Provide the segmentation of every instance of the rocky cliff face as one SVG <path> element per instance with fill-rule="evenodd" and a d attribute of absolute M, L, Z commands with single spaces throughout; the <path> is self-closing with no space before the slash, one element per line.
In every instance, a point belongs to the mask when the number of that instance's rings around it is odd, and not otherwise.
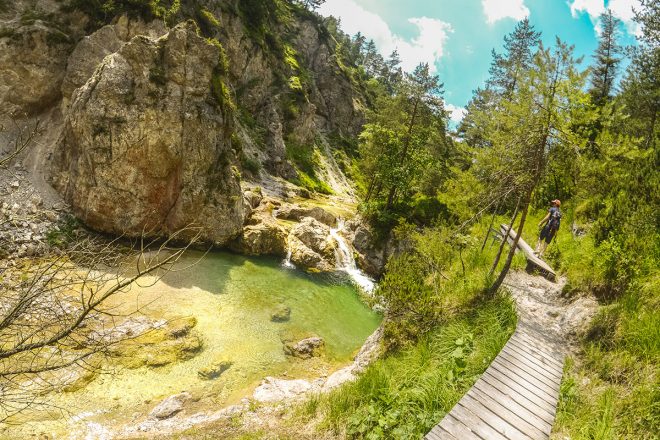
<path fill-rule="evenodd" d="M 227 135 L 228 115 L 216 100 L 209 86 L 220 58 L 219 49 L 198 35 L 194 23 L 183 23 L 158 39 L 138 35 L 101 62 L 90 79 L 73 93 L 63 133 L 57 147 L 55 185 L 71 204 L 76 215 L 93 229 L 136 236 L 146 230 L 158 234 L 170 234 L 190 224 L 201 226 L 208 241 L 222 245 L 239 233 L 243 225 L 244 213 L 238 171 L 232 166 L 234 153 Z"/>
<path fill-rule="evenodd" d="M 143 234 L 167 235 L 191 223 L 203 227 L 203 239 L 221 246 L 229 245 L 248 253 L 282 253 L 282 239 L 289 232 L 270 220 L 266 225 L 250 214 L 257 207 L 242 194 L 246 188 L 260 186 L 268 195 L 281 199 L 300 194 L 307 196 L 311 190 L 295 186 L 312 175 L 333 185 L 335 196 L 351 196 L 351 187 L 334 160 L 333 150 L 340 147 L 327 142 L 328 135 L 355 137 L 363 123 L 363 97 L 336 61 L 334 41 L 320 19 L 291 5 L 283 18 L 255 18 L 247 7 L 266 8 L 260 2 L 185 0 L 166 17 L 142 13 L 150 2 L 117 2 L 124 9 L 101 25 L 91 3 L 23 0 L 8 5 L 0 2 L 0 100 L 5 106 L 4 121 L 10 113 L 50 119 L 48 139 L 58 139 L 45 148 L 39 165 L 50 168 L 51 182 L 82 221 L 96 230 L 132 236 Z M 291 152 L 293 147 L 313 159 L 302 176 L 302 166 Z M 134 3 L 142 8 L 131 11 Z"/>

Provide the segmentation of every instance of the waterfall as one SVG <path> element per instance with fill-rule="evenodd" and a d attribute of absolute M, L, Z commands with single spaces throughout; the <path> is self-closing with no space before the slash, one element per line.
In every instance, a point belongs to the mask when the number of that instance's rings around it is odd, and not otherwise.
<path fill-rule="evenodd" d="M 330 229 L 330 235 L 337 242 L 337 247 L 335 251 L 336 259 L 336 266 L 338 270 L 347 273 L 357 286 L 367 293 L 371 293 L 374 289 L 375 285 L 374 281 L 365 274 L 358 268 L 353 255 L 352 249 L 346 241 L 340 234 L 344 227 L 344 223 L 342 219 L 338 219 L 337 228 Z"/>
<path fill-rule="evenodd" d="M 288 242 L 288 237 L 287 239 L 287 253 L 286 257 L 282 262 L 282 267 L 289 269 L 296 269 L 295 265 L 291 262 L 292 252 Z"/>

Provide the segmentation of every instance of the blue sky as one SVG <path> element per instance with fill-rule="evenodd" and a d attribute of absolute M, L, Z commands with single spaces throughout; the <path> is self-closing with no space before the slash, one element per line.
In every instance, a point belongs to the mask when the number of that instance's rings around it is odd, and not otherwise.
<path fill-rule="evenodd" d="M 555 41 L 555 35 L 575 46 L 576 56 L 584 56 L 583 66 L 587 66 L 598 43 L 599 24 L 598 16 L 609 7 L 622 21 L 622 44 L 633 44 L 639 29 L 633 19 L 633 7 L 639 8 L 639 0 L 390 0 L 327 0 L 318 12 L 324 15 L 332 15 L 341 19 L 343 30 L 353 36 L 359 29 L 366 37 L 374 40 L 385 57 L 395 48 L 400 52 L 405 70 L 410 70 L 421 61 L 431 64 L 445 86 L 444 98 L 455 122 L 459 119 L 474 90 L 486 80 L 491 59 L 491 49 L 501 50 L 504 35 L 512 31 L 517 21 L 527 17 L 537 30 L 541 31 L 544 44 L 549 45 Z"/>

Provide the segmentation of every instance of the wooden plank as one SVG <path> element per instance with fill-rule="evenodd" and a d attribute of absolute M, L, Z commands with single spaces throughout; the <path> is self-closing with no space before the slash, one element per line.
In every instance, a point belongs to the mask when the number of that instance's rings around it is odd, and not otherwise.
<path fill-rule="evenodd" d="M 530 383 L 534 383 L 539 389 L 545 392 L 550 397 L 559 392 L 559 385 L 551 382 L 550 380 L 534 372 L 531 372 L 523 367 L 520 363 L 512 363 L 503 356 L 499 356 L 492 362 L 523 378 Z"/>
<path fill-rule="evenodd" d="M 483 420 L 480 414 L 467 408 L 464 403 L 465 403 L 466 396 L 464 396 L 455 406 L 452 410 L 452 415 L 457 419 L 470 428 L 475 434 L 484 439 L 503 440 L 507 440 L 507 438 Z"/>
<path fill-rule="evenodd" d="M 509 408 L 515 413 L 525 420 L 536 427 L 540 431 L 549 436 L 554 421 L 547 419 L 550 418 L 541 411 L 536 411 L 536 407 L 528 401 L 515 393 L 511 394 L 503 392 L 489 384 L 484 380 L 480 380 L 472 387 L 489 398 L 505 407 Z M 543 418 L 544 414 L 546 418 Z"/>
<path fill-rule="evenodd" d="M 521 405 L 527 408 L 547 423 L 551 425 L 554 423 L 554 412 L 549 410 L 547 407 L 533 399 L 530 399 L 528 395 L 520 392 L 516 389 L 515 385 L 510 384 L 506 384 L 497 379 L 493 376 L 482 376 L 482 378 L 484 383 L 510 397 Z"/>
<path fill-rule="evenodd" d="M 516 352 L 507 345 L 500 353 L 498 357 L 520 366 L 530 372 L 543 378 L 548 381 L 549 385 L 559 387 L 560 383 L 560 378 L 558 378 L 555 369 L 550 370 L 540 365 L 530 356 L 525 356 Z"/>
<path fill-rule="evenodd" d="M 553 370 L 558 369 L 563 369 L 563 359 L 560 361 L 549 356 L 543 355 L 540 351 L 536 349 L 530 350 L 528 346 L 522 342 L 517 339 L 512 339 L 511 338 L 507 346 L 515 350 L 528 357 L 532 354 L 534 361 L 541 362 L 541 366 L 546 367 L 550 366 Z"/>
<path fill-rule="evenodd" d="M 521 376 L 518 372 L 513 372 L 493 362 L 489 370 L 491 369 L 498 372 L 504 376 L 509 378 L 509 380 L 517 383 L 544 401 L 552 407 L 556 404 L 555 399 L 548 393 L 540 388 L 537 382 Z"/>
<path fill-rule="evenodd" d="M 468 394 L 467 394 L 460 400 L 458 405 L 463 406 L 478 416 L 485 425 L 501 434 L 500 437 L 490 434 L 482 437 L 485 439 L 491 439 L 501 438 L 513 440 L 527 440 L 526 435 L 515 426 L 500 417 L 489 408 Z"/>
<path fill-rule="evenodd" d="M 519 338 L 513 339 L 513 336 L 508 342 L 512 344 L 535 355 L 539 358 L 544 360 L 547 364 L 552 365 L 559 369 L 563 369 L 563 361 L 561 362 L 555 358 L 549 355 L 543 351 L 531 345 L 525 341 Z"/>
<path fill-rule="evenodd" d="M 538 334 L 537 330 L 531 329 L 527 329 L 521 326 L 519 326 L 514 333 L 514 335 L 532 344 L 536 345 L 539 349 L 543 349 L 560 357 L 563 356 L 561 352 L 556 345 L 556 344 L 548 340 L 547 340 L 545 336 Z"/>
<path fill-rule="evenodd" d="M 562 375 L 554 365 L 543 364 L 542 361 L 530 353 L 526 353 L 519 350 L 512 344 L 508 344 L 499 354 L 521 363 L 540 374 L 542 374 L 554 383 L 560 386 Z"/>
<path fill-rule="evenodd" d="M 457 440 L 457 438 L 443 428 L 437 425 L 424 437 L 427 440 Z"/>
<path fill-rule="evenodd" d="M 535 394 L 526 387 L 511 379 L 495 369 L 489 368 L 487 372 L 487 380 L 491 377 L 506 385 L 529 400 L 545 410 L 554 418 L 555 409 L 552 403 L 550 403 Z M 493 384 L 490 379 L 489 383 Z"/>
<path fill-rule="evenodd" d="M 546 277 L 553 281 L 556 279 L 556 274 L 552 268 L 543 260 L 535 255 L 533 250 L 529 244 L 528 245 L 521 236 L 516 247 L 523 252 L 528 262 L 529 263 L 545 272 Z M 501 224 L 500 229 L 502 236 L 506 235 L 508 229 L 509 229 L 509 234 L 506 239 L 511 245 L 515 239 L 516 232 L 513 228 L 509 228 L 507 224 Z"/>
<path fill-rule="evenodd" d="M 518 331 L 511 337 L 515 336 L 515 340 L 523 342 L 543 352 L 548 356 L 560 363 L 564 363 L 563 362 L 564 355 L 557 348 L 552 345 L 529 333 L 522 331 Z"/>
<path fill-rule="evenodd" d="M 441 422 L 437 427 L 439 427 L 447 431 L 452 435 L 457 438 L 463 440 L 482 440 L 466 426 L 452 415 L 454 408 L 452 411 L 445 416 Z"/>
<path fill-rule="evenodd" d="M 520 413 L 516 413 L 511 406 L 494 399 L 488 394 L 484 393 L 474 386 L 473 386 L 468 394 L 472 393 L 472 397 L 486 406 L 494 413 L 498 416 L 503 419 L 523 433 L 526 436 L 534 440 L 544 440 L 548 438 L 542 431 L 523 417 Z"/>
<path fill-rule="evenodd" d="M 443 428 L 439 426 L 437 426 L 437 430 L 435 430 L 435 435 L 437 440 L 459 440 L 458 438 L 454 436 L 446 430 Z"/>

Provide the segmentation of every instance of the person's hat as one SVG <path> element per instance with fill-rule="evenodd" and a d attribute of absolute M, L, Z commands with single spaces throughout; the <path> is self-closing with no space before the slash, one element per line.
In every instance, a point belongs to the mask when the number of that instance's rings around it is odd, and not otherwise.
<path fill-rule="evenodd" d="M 551 203 L 557 206 L 558 208 L 561 204 L 561 203 L 559 199 L 556 199 L 551 202 Z"/>

